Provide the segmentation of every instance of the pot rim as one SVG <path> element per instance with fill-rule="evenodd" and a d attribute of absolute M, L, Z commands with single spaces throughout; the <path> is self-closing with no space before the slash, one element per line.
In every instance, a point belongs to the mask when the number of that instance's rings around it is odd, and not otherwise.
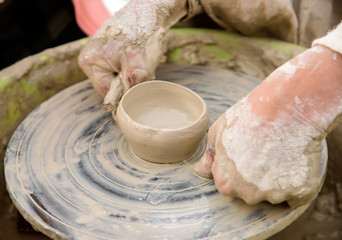
<path fill-rule="evenodd" d="M 161 80 L 150 80 L 152 81 L 147 81 L 136 85 L 129 89 L 122 97 L 119 104 L 119 109 L 120 107 L 122 109 L 121 113 L 123 113 L 125 118 L 133 125 L 141 129 L 151 130 L 155 132 L 176 132 L 192 128 L 197 125 L 198 125 L 202 122 L 207 118 L 208 118 L 208 122 L 209 124 L 209 119 L 208 114 L 209 116 L 207 105 L 203 98 L 197 94 L 197 93 L 190 89 L 186 87 L 179 84 L 167 81 Z M 139 123 L 135 120 L 131 118 L 124 108 L 123 103 L 129 94 L 137 88 L 142 87 L 140 86 L 146 85 L 157 84 L 171 85 L 182 89 L 188 92 L 189 92 L 197 98 L 200 102 L 202 107 L 202 111 L 199 117 L 196 118 L 196 120 L 189 124 L 184 126 L 185 127 L 173 128 L 157 128 Z"/>

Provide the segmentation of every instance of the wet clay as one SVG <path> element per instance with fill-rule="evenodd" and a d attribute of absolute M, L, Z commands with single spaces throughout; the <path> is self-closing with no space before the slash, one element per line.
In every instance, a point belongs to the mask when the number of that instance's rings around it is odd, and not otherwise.
<path fill-rule="evenodd" d="M 223 32 L 218 30 L 198 29 L 186 29 L 174 29 L 166 34 L 165 59 L 164 61 L 169 64 L 199 65 L 233 70 L 242 73 L 261 79 L 266 77 L 278 67 L 287 61 L 305 50 L 303 47 L 285 42 L 274 40 L 270 41 L 265 38 L 255 38 L 245 37 L 234 34 L 223 34 Z"/>
<path fill-rule="evenodd" d="M 96 94 L 90 83 L 85 81 L 63 91 L 44 103 L 25 119 L 14 134 L 8 147 L 5 162 L 6 181 L 13 201 L 21 213 L 35 228 L 51 237 L 58 239 L 139 239 L 143 234 L 152 239 L 213 239 L 217 238 L 228 239 L 264 239 L 284 228 L 305 211 L 308 205 L 297 208 L 291 208 L 285 204 L 273 205 L 265 203 L 249 206 L 239 199 L 226 197 L 217 192 L 214 182 L 194 175 L 192 166 L 203 154 L 206 144 L 204 139 L 195 154 L 188 160 L 173 164 L 157 164 L 144 161 L 132 152 L 111 114 L 104 112 L 102 108 L 102 98 Z M 260 81 L 254 78 L 224 70 L 191 66 L 187 67 L 160 68 L 159 77 L 185 86 L 199 93 L 202 98 L 206 99 L 212 119 L 217 119 L 223 112 L 257 85 Z"/>
<path fill-rule="evenodd" d="M 161 104 L 162 105 L 146 107 L 145 112 L 140 114 L 133 118 L 140 124 L 150 126 L 154 128 L 161 129 L 175 129 L 180 128 L 186 126 L 190 124 L 195 120 L 195 116 L 185 111 L 180 110 L 177 106 L 173 105 Z"/>
<path fill-rule="evenodd" d="M 262 79 L 266 77 L 279 66 L 305 50 L 305 48 L 287 43 L 259 38 L 242 37 L 237 38 L 233 35 L 220 34 L 220 31 L 199 29 L 192 29 L 185 34 L 181 29 L 176 29 L 167 34 L 168 57 L 166 62 L 170 64 L 178 63 L 185 64 L 192 64 L 229 69 Z M 325 182 L 320 193 L 308 212 L 284 230 L 269 239 L 276 240 L 296 240 L 309 239 L 316 240 L 321 239 L 338 240 L 342 239 L 342 162 L 342 126 L 340 125 L 327 136 L 329 157 L 327 174 Z M 212 45 L 212 51 L 205 51 L 211 47 Z"/>
<path fill-rule="evenodd" d="M 306 49 L 296 45 L 268 39 L 245 37 L 221 31 L 187 28 L 189 29 L 174 29 L 168 32 L 166 42 L 166 63 L 171 64 L 201 65 L 229 69 L 262 79 L 283 63 Z M 76 59 L 80 49 L 86 41 L 86 38 L 81 40 L 51 49 L 30 57 L 0 72 L 1 79 L 11 79 L 10 84 L 2 89 L 0 96 L 1 109 L 0 113 L 1 119 L 11 124 L 0 123 L 4 130 L 1 135 L 1 142 L 0 155 L 3 159 L 7 144 L 14 130 L 29 112 L 42 101 L 60 90 L 74 83 L 85 79 L 84 74 L 78 67 Z M 306 213 L 296 221 L 285 229 L 270 239 L 276 240 L 280 239 L 285 240 L 319 239 L 340 240 L 342 236 L 342 180 L 341 176 L 342 168 L 342 138 L 342 127 L 337 127 L 327 136 L 329 156 L 327 177 L 322 190 L 314 203 Z M 16 211 L 8 196 L 3 175 L 3 164 L 0 165 L 1 185 L 0 203 L 5 207 L 0 208 L 1 221 L 0 238 L 7 239 L 47 239 L 43 235 L 18 234 L 16 227 Z M 24 86 L 22 78 L 26 79 L 29 86 L 37 86 L 36 92 L 32 92 L 32 88 Z M 170 74 L 160 67 L 155 77 L 162 77 L 161 73 Z M 9 113 L 20 112 L 20 117 L 13 119 Z M 216 119 L 221 115 L 211 112 L 211 117 Z M 223 96 L 218 95 L 216 99 L 223 100 Z M 40 98 L 34 96 L 38 91 Z M 242 88 L 246 83 L 240 82 Z M 8 107 L 17 106 L 14 110 Z M 31 90 L 29 92 L 23 91 L 23 89 Z M 191 81 L 189 81 L 188 86 L 191 87 Z M 230 107 L 227 103 L 226 108 Z"/>
<path fill-rule="evenodd" d="M 194 92 L 180 85 L 164 81 L 158 81 L 154 80 L 140 84 L 132 88 L 125 94 L 121 100 L 116 114 L 112 115 L 135 153 L 140 157 L 148 161 L 159 163 L 172 163 L 182 161 L 192 156 L 198 147 L 198 145 L 205 134 L 209 126 L 209 115 L 206 104 L 202 98 Z"/>
<path fill-rule="evenodd" d="M 188 96 L 183 96 L 176 91 L 170 93 L 170 88 L 166 88 L 167 92 L 163 91 L 163 89 L 157 89 L 151 93 L 150 92 L 142 93 L 144 97 L 140 97 L 134 103 L 127 106 L 128 104 L 123 103 L 125 109 L 130 117 L 137 122 L 144 125 L 159 129 L 174 129 L 186 127 L 197 119 L 203 111 L 199 106 L 204 105 L 199 101 L 191 102 Z"/>

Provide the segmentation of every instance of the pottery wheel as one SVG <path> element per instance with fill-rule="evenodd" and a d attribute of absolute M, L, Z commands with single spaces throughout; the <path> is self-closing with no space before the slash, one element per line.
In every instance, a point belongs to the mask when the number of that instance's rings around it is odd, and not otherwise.
<path fill-rule="evenodd" d="M 285 204 L 273 205 L 266 203 L 250 206 L 238 199 L 223 196 L 217 192 L 213 181 L 200 178 L 192 173 L 192 164 L 197 161 L 204 152 L 206 139 L 203 140 L 197 152 L 192 158 L 177 164 L 155 164 L 144 161 L 133 153 L 110 114 L 101 109 L 102 100 L 92 87 L 89 81 L 83 81 L 64 90 L 42 104 L 23 121 L 14 134 L 8 146 L 5 162 L 5 170 L 7 186 L 14 203 L 24 217 L 38 230 L 53 238 L 64 239 L 203 239 L 221 238 L 230 239 L 265 238 L 283 229 L 307 209 L 308 205 L 297 208 L 290 208 Z M 248 93 L 259 84 L 259 80 L 227 70 L 190 66 L 165 66 L 158 69 L 156 78 L 181 84 L 193 90 L 203 97 L 210 110 L 211 124 L 229 107 Z M 324 175 L 327 157 L 325 148 L 322 155 L 322 176 Z"/>

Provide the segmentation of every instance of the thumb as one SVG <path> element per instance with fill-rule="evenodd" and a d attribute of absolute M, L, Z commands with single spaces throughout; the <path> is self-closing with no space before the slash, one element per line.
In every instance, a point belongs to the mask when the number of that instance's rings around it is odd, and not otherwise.
<path fill-rule="evenodd" d="M 217 120 L 214 123 L 210 128 L 208 132 L 208 140 L 206 150 L 200 161 L 195 164 L 193 168 L 193 171 L 200 176 L 206 178 L 213 178 L 211 170 L 212 166 L 212 165 L 215 159 L 216 152 L 215 147 L 216 143 L 216 139 L 218 128 L 222 121 L 222 114 L 221 117 Z"/>
<path fill-rule="evenodd" d="M 124 88 L 122 83 L 120 74 L 115 75 L 117 76 L 113 76 L 108 90 L 104 98 L 103 104 L 103 108 L 105 111 L 112 112 L 115 114 L 118 104 L 124 92 Z"/>
<path fill-rule="evenodd" d="M 145 48 L 137 47 L 133 47 L 131 46 L 126 49 L 122 63 L 121 73 L 122 75 L 122 81 L 125 91 L 139 83 L 150 80 L 154 77 L 155 71 L 157 64 L 149 58 L 147 56 Z"/>

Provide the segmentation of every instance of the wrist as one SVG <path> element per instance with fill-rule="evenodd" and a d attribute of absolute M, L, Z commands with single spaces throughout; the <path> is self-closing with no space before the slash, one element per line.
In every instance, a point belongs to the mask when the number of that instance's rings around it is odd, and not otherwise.
<path fill-rule="evenodd" d="M 248 96 L 248 101 L 252 103 L 252 111 L 255 115 L 268 122 L 279 122 L 285 116 L 284 122 L 292 119 L 312 126 L 325 132 L 329 129 L 331 125 L 341 113 L 342 109 L 342 55 L 335 52 L 330 49 L 323 46 L 315 46 L 283 65 L 275 71 L 257 88 Z"/>
<path fill-rule="evenodd" d="M 115 36 L 122 35 L 127 39 L 148 39 L 153 33 L 159 29 L 164 29 L 166 32 L 170 27 L 176 23 L 188 13 L 187 0 L 161 0 L 157 1 L 147 0 L 135 0 L 131 1 L 116 13 L 102 25 L 95 35 L 95 37 L 104 35 Z"/>

